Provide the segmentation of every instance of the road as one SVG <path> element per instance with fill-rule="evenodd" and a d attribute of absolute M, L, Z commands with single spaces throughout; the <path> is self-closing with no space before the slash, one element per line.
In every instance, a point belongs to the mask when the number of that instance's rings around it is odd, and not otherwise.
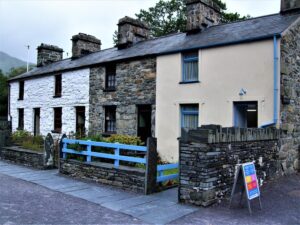
<path fill-rule="evenodd" d="M 38 185 L 8 176 L 0 174 L 0 224 L 10 225 L 17 224 L 143 224 L 145 223 L 133 217 L 103 207 L 85 200 L 70 196 L 59 192 L 53 191 Z"/>

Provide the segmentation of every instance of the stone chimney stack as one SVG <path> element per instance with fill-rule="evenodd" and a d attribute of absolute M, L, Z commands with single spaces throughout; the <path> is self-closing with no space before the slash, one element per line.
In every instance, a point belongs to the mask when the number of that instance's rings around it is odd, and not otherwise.
<path fill-rule="evenodd" d="M 53 45 L 50 45 L 42 43 L 41 45 L 37 47 L 37 67 L 39 67 L 44 66 L 57 61 L 62 60 L 63 56 L 63 49 Z"/>
<path fill-rule="evenodd" d="M 117 47 L 120 49 L 126 48 L 138 42 L 146 40 L 149 38 L 149 28 L 147 24 L 137 19 L 134 19 L 126 16 L 126 17 L 120 19 L 118 25 L 118 40 Z"/>
<path fill-rule="evenodd" d="M 101 50 L 101 41 L 95 37 L 94 36 L 82 33 L 79 33 L 79 34 L 72 36 L 72 57 L 73 59 L 78 58 L 85 55 Z"/>
<path fill-rule="evenodd" d="M 210 26 L 219 24 L 221 20 L 221 12 L 220 7 L 216 3 L 211 0 L 185 0 L 187 9 L 187 23 L 186 30 L 188 34 L 196 33 Z"/>
<path fill-rule="evenodd" d="M 300 10 L 300 0 L 281 0 L 281 13 L 289 12 L 293 10 Z"/>

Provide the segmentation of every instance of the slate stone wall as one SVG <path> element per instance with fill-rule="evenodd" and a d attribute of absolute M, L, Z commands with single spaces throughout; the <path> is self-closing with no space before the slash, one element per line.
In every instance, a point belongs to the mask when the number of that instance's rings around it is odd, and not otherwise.
<path fill-rule="evenodd" d="M 44 153 L 36 152 L 16 147 L 5 147 L 0 149 L 0 159 L 12 162 L 18 164 L 26 166 L 33 167 L 39 169 L 43 169 L 52 168 L 50 167 L 45 165 L 44 161 L 45 163 Z"/>
<path fill-rule="evenodd" d="M 237 129 L 223 129 L 223 132 L 215 132 L 215 130 L 205 129 L 199 129 L 196 131 L 191 131 L 187 132 L 180 142 L 180 159 L 179 200 L 184 203 L 188 203 L 203 206 L 208 206 L 230 196 L 231 191 L 234 180 L 235 168 L 236 164 L 255 161 L 258 177 L 261 182 L 270 179 L 275 178 L 281 175 L 281 167 L 278 161 L 279 143 L 279 131 L 274 129 L 262 130 L 264 129 L 245 129 L 241 130 Z"/>
<path fill-rule="evenodd" d="M 94 181 L 98 183 L 115 186 L 123 189 L 135 192 L 144 193 L 145 191 L 145 170 L 137 168 L 133 168 L 122 166 L 119 168 L 114 168 L 113 164 L 103 163 L 89 163 L 81 162 L 74 160 L 67 160 L 61 159 L 60 164 L 60 170 L 59 168 L 60 173 L 73 177 Z"/>
<path fill-rule="evenodd" d="M 281 147 L 279 156 L 280 158 L 281 164 L 286 174 L 294 173 L 296 171 L 300 168 L 299 164 L 300 128 L 300 20 L 285 33 L 281 40 L 281 53 L 280 57 L 281 67 L 281 104 L 280 108 L 281 118 L 281 128 L 283 131 L 281 139 Z"/>
<path fill-rule="evenodd" d="M 118 134 L 123 134 L 137 136 L 137 105 L 148 104 L 152 104 L 152 134 L 154 137 L 155 123 L 155 103 L 156 81 L 156 58 L 147 58 L 144 59 L 127 62 L 116 63 L 116 91 L 111 91 L 109 92 L 105 90 L 105 66 L 92 67 L 90 70 L 90 110 L 89 112 L 90 124 L 89 128 L 91 133 L 104 133 L 105 106 L 114 105 L 116 106 L 116 130 Z"/>

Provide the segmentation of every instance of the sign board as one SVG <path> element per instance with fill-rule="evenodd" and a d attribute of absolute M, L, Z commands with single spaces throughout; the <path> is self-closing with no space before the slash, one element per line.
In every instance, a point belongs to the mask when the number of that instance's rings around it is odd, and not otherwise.
<path fill-rule="evenodd" d="M 241 203 L 245 192 L 248 205 L 248 208 L 251 215 L 252 212 L 250 202 L 252 200 L 256 198 L 260 198 L 259 199 L 260 208 L 262 209 L 260 197 L 260 193 L 258 181 L 255 167 L 254 162 L 248 162 L 250 163 L 238 164 L 237 165 L 237 171 L 236 171 L 234 183 L 231 195 L 230 206 L 231 208 L 231 204 L 235 195 L 238 193 L 240 194 L 240 205 Z"/>
<path fill-rule="evenodd" d="M 255 166 L 253 162 L 249 163 L 242 164 L 243 175 L 245 184 L 245 187 L 247 194 L 248 199 L 251 200 L 255 198 L 260 196 L 260 192 L 258 182 L 256 173 Z"/>

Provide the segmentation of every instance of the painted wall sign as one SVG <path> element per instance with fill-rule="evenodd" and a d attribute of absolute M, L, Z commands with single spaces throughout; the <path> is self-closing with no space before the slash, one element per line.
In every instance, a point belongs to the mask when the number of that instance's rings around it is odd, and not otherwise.
<path fill-rule="evenodd" d="M 248 199 L 251 200 L 255 198 L 260 196 L 260 193 L 259 186 L 256 173 L 255 166 L 253 162 L 249 163 L 242 164 L 242 168 L 244 177 L 245 186 L 247 194 Z"/>

